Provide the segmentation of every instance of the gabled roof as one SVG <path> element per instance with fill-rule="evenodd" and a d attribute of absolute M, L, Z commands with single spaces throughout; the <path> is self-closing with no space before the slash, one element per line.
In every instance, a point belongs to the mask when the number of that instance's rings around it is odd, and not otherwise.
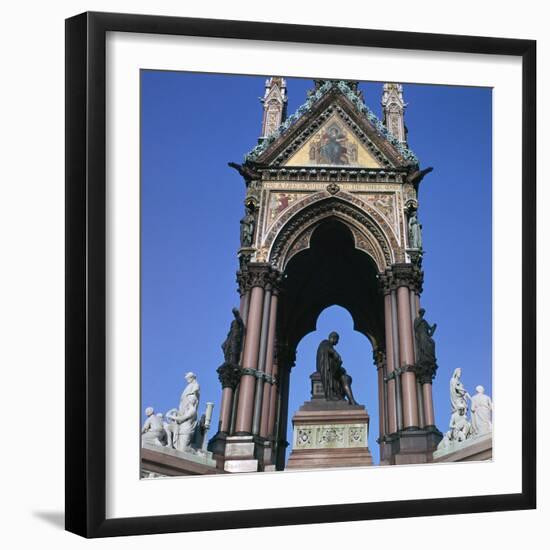
<path fill-rule="evenodd" d="M 418 166 L 418 158 L 409 148 L 394 137 L 380 120 L 365 104 L 359 94 L 350 87 L 346 81 L 326 81 L 291 115 L 269 137 L 265 138 L 251 151 L 245 157 L 246 163 L 272 164 L 284 148 L 305 130 L 312 121 L 324 111 L 330 108 L 331 98 L 336 100 L 350 120 L 350 125 L 352 129 L 360 133 L 364 131 L 370 142 L 380 150 L 381 155 L 389 159 L 394 166 Z M 299 143 L 303 143 L 307 138 L 302 139 L 298 138 Z"/>

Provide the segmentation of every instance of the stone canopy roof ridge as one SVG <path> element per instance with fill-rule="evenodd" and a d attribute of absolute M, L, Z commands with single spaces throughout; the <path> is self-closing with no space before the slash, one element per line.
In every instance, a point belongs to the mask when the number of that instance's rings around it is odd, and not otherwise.
<path fill-rule="evenodd" d="M 360 96 L 360 92 L 355 92 L 345 80 L 327 80 L 316 90 L 310 94 L 305 102 L 279 126 L 277 130 L 265 138 L 248 153 L 244 157 L 245 163 L 249 162 L 253 162 L 276 140 L 287 132 L 292 126 L 315 106 L 327 92 L 334 88 L 338 89 L 342 92 L 358 111 L 364 115 L 374 127 L 379 134 L 395 147 L 395 148 L 404 159 L 418 165 L 419 161 L 415 153 L 396 138 L 383 123 L 370 109 L 365 103 Z"/>

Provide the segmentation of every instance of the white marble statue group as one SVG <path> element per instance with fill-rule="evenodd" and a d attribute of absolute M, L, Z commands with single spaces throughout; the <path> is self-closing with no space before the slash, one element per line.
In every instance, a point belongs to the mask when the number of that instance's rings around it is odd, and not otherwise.
<path fill-rule="evenodd" d="M 142 444 L 168 447 L 180 451 L 192 451 L 203 450 L 206 434 L 212 417 L 213 403 L 207 403 L 206 412 L 199 422 L 198 417 L 198 411 L 200 396 L 200 387 L 194 373 L 188 372 L 185 376 L 187 384 L 181 395 L 179 407 L 171 409 L 164 415 L 161 413 L 155 414 L 153 407 L 147 407 L 145 411 L 147 418 L 143 425 L 141 433 Z"/>
<path fill-rule="evenodd" d="M 472 438 L 492 433 L 492 415 L 493 405 L 490 397 L 484 393 L 484 388 L 480 384 L 476 388 L 476 394 L 472 397 L 465 389 L 460 379 L 462 372 L 460 368 L 456 368 L 450 380 L 450 399 L 452 412 L 449 427 L 450 429 L 445 434 L 443 439 L 438 446 L 438 450 L 445 449 L 453 444 L 462 443 Z M 470 400 L 470 408 L 471 416 L 470 421 L 467 416 L 468 408 L 467 398 Z"/>

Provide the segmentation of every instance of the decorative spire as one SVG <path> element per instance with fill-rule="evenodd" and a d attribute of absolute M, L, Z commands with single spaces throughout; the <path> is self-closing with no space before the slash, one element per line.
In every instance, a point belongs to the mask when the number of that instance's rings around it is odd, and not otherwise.
<path fill-rule="evenodd" d="M 403 96 L 403 88 L 401 84 L 395 83 L 385 83 L 383 87 L 383 93 L 381 102 L 383 111 L 383 123 L 392 135 L 401 143 L 407 145 L 407 129 L 404 122 L 404 111 L 407 105 L 404 101 Z"/>
<path fill-rule="evenodd" d="M 263 103 L 264 110 L 263 115 L 261 139 L 264 139 L 277 130 L 284 121 L 286 117 L 287 103 L 287 95 L 286 80 L 281 77 L 271 77 L 266 80 L 264 97 L 259 100 Z"/>

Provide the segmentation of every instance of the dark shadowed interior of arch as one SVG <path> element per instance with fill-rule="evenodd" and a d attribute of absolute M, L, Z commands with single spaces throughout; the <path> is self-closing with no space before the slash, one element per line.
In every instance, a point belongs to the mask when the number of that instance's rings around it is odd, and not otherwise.
<path fill-rule="evenodd" d="M 280 338 L 294 348 L 305 335 L 315 330 L 317 318 L 324 309 L 333 305 L 338 305 L 346 309 L 352 316 L 355 330 L 362 333 L 370 339 L 374 347 L 383 344 L 384 332 L 383 299 L 378 290 L 377 269 L 375 262 L 368 254 L 355 248 L 353 235 L 346 225 L 337 219 L 331 218 L 322 223 L 313 233 L 309 248 L 299 253 L 289 261 L 285 271 L 284 291 L 281 296 L 280 323 L 279 329 Z"/>

